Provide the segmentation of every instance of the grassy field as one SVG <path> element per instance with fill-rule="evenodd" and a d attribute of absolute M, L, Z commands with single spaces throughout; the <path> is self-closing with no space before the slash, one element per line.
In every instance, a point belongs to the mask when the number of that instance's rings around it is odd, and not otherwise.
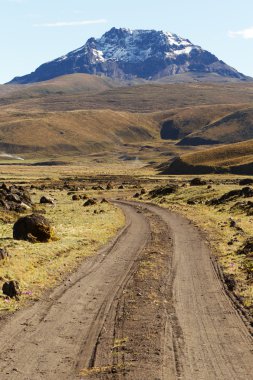
<path fill-rule="evenodd" d="M 1 212 L 1 237 L 0 235 L 1 246 L 6 248 L 11 256 L 0 263 L 0 286 L 5 281 L 14 279 L 18 281 L 22 291 L 22 295 L 19 301 L 7 299 L 1 295 L 0 300 L 0 312 L 13 311 L 31 301 L 38 299 L 44 291 L 53 287 L 63 280 L 65 276 L 76 268 L 78 264 L 87 257 L 95 254 L 100 247 L 113 237 L 116 233 L 124 224 L 124 217 L 120 210 L 116 208 L 110 203 L 105 203 L 101 204 L 99 200 L 95 206 L 83 207 L 84 200 L 72 201 L 71 195 L 67 195 L 67 191 L 55 190 L 47 188 L 46 190 L 36 190 L 32 197 L 39 210 L 45 210 L 45 215 L 50 221 L 55 229 L 57 240 L 46 243 L 38 243 L 34 244 L 23 241 L 15 241 L 12 237 L 12 226 L 17 217 L 9 214 L 6 221 L 6 213 Z M 41 194 L 51 196 L 56 200 L 55 206 L 51 205 L 42 206 L 38 204 Z M 94 191 L 89 190 L 78 192 L 81 194 L 94 195 Z M 29 177 L 22 177 L 28 181 Z"/>
<path fill-rule="evenodd" d="M 56 206 L 47 205 L 42 208 L 46 210 L 45 216 L 49 218 L 54 226 L 59 240 L 44 244 L 40 243 L 36 244 L 13 241 L 12 236 L 12 227 L 15 217 L 11 216 L 1 221 L 1 246 L 7 247 L 12 257 L 0 263 L 0 273 L 1 283 L 9 279 L 16 279 L 20 282 L 23 293 L 21 302 L 10 301 L 0 298 L 0 310 L 14 310 L 26 303 L 27 299 L 32 300 L 40 297 L 45 289 L 50 288 L 63 279 L 65 275 L 75 268 L 81 260 L 88 256 L 93 255 L 98 248 L 111 238 L 124 223 L 124 218 L 121 212 L 110 204 L 100 204 L 86 208 L 82 206 L 83 201 L 72 201 L 71 195 L 67 195 L 67 190 L 60 190 L 66 182 L 81 189 L 77 192 L 99 199 L 106 198 L 140 199 L 144 201 L 153 202 L 181 213 L 194 222 L 205 234 L 205 239 L 210 243 L 214 254 L 221 266 L 226 276 L 232 276 L 236 283 L 234 294 L 253 316 L 253 266 L 251 258 L 246 255 L 238 253 L 252 233 L 253 214 L 248 213 L 240 206 L 253 199 L 239 197 L 218 205 L 207 205 L 207 201 L 221 196 L 231 190 L 241 189 L 239 182 L 240 177 L 229 175 L 214 175 L 202 176 L 207 185 L 199 186 L 190 186 L 189 181 L 193 176 L 163 176 L 155 175 L 152 167 L 134 166 L 132 162 L 126 162 L 126 166 L 105 164 L 101 165 L 97 164 L 92 168 L 88 165 L 61 166 L 57 167 L 0 166 L 0 181 L 25 185 L 32 184 L 37 186 L 32 197 L 36 204 L 42 194 L 53 196 L 56 200 Z M 168 183 L 179 185 L 177 190 L 174 194 L 150 199 L 148 192 L 156 186 L 161 186 Z M 139 198 L 132 197 L 144 187 L 146 193 Z M 106 190 L 106 185 L 109 181 L 114 187 L 110 190 Z M 102 186 L 104 190 L 94 190 L 93 186 Z M 123 185 L 123 189 L 118 188 Z"/>

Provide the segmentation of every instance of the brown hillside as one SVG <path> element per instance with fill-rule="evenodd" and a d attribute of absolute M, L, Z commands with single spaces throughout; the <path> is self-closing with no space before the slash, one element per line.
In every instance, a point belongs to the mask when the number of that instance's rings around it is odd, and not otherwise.
<path fill-rule="evenodd" d="M 51 81 L 24 86 L 3 86 L 2 97 L 0 88 L 0 150 L 8 153 L 13 152 L 24 153 L 37 151 L 44 155 L 51 154 L 69 154 L 74 152 L 85 155 L 90 152 L 109 151 L 113 152 L 118 151 L 122 144 L 135 144 L 135 148 L 131 149 L 133 156 L 137 154 L 140 146 L 146 145 L 145 141 L 154 140 L 152 155 L 151 148 L 144 148 L 147 152 L 148 162 L 161 161 L 166 157 L 175 157 L 177 147 L 172 146 L 173 142 L 160 139 L 160 128 L 163 138 L 178 140 L 194 133 L 202 133 L 206 125 L 216 125 L 221 135 L 224 129 L 223 122 L 229 117 L 242 109 L 250 114 L 253 98 L 253 83 L 228 83 L 218 84 L 208 83 L 150 84 L 122 87 L 111 87 L 118 84 L 104 78 L 79 74 L 74 74 Z M 185 151 L 178 146 L 178 152 Z M 240 119 L 236 128 L 239 129 Z"/>
<path fill-rule="evenodd" d="M 59 95 L 64 94 L 79 94 L 77 93 L 93 94 L 107 90 L 121 85 L 116 81 L 109 78 L 96 76 L 97 75 L 79 74 L 73 74 L 71 75 L 62 76 L 51 80 L 42 82 L 25 85 L 4 85 L 0 86 L 0 96 L 11 94 L 14 99 L 26 98 L 53 94 Z"/>
<path fill-rule="evenodd" d="M 222 173 L 249 174 L 253 174 L 253 139 L 248 141 L 211 148 L 183 155 L 175 159 L 170 163 L 162 165 L 162 172 L 165 174 L 197 174 L 218 173 Z"/>
<path fill-rule="evenodd" d="M 219 105 L 207 105 L 187 107 L 178 108 L 163 112 L 159 112 L 154 114 L 154 119 L 160 123 L 161 129 L 161 137 L 166 140 L 167 139 L 177 140 L 182 138 L 192 133 L 200 130 L 206 125 L 213 123 L 222 118 L 241 108 L 241 105 L 235 104 L 230 105 L 226 104 L 221 104 Z"/>
<path fill-rule="evenodd" d="M 30 99 L 19 94 L 19 97 L 7 96 L 0 98 L 0 106 L 14 107 L 20 110 L 27 110 L 60 111 L 95 108 L 96 109 L 100 108 L 129 111 L 134 112 L 154 112 L 177 108 L 192 107 L 205 105 L 236 104 L 241 104 L 244 106 L 253 102 L 253 83 L 216 84 L 196 83 L 180 84 L 168 84 L 164 85 L 158 84 L 149 84 L 115 88 L 92 94 L 84 91 L 80 93 L 37 94 Z"/>
<path fill-rule="evenodd" d="M 117 112 L 109 110 L 92 110 L 88 111 L 76 111 L 56 113 L 36 113 L 30 114 L 26 113 L 22 114 L 13 113 L 2 116 L 0 123 L 0 149 L 9 153 L 21 153 L 35 151 L 40 151 L 50 153 L 68 153 L 79 152 L 85 154 L 112 148 L 127 143 L 150 140 L 159 135 L 159 130 L 154 121 L 145 115 L 132 114 L 125 112 Z"/>
<path fill-rule="evenodd" d="M 223 117 L 219 120 L 203 127 L 199 130 L 189 135 L 184 139 L 180 143 L 180 145 L 199 145 L 199 140 L 203 144 L 207 141 L 207 144 L 228 143 L 233 143 L 248 140 L 253 138 L 253 108 L 247 109 L 239 110 Z"/>

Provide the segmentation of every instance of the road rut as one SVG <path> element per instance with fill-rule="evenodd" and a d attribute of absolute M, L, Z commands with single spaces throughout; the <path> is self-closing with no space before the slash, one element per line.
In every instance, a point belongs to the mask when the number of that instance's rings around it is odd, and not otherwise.
<path fill-rule="evenodd" d="M 196 227 L 183 217 L 156 206 L 126 202 L 117 202 L 126 214 L 126 226 L 112 242 L 95 256 L 85 261 L 76 272 L 46 298 L 0 322 L 0 339 L 1 343 L 0 364 L 1 380 L 59 380 L 69 380 L 85 378 L 142 380 L 146 377 L 155 380 L 181 379 L 190 380 L 213 379 L 226 380 L 230 379 L 249 380 L 253 379 L 253 367 L 252 338 L 233 304 L 226 294 L 213 266 L 208 246 Z M 150 279 L 140 276 L 140 270 L 148 262 L 154 276 Z M 120 336 L 122 348 L 115 353 L 115 337 L 119 343 Z"/>

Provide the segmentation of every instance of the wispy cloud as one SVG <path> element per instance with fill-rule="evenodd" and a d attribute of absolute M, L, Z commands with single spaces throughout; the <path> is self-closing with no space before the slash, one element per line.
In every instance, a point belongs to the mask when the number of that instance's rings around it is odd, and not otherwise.
<path fill-rule="evenodd" d="M 228 36 L 232 38 L 240 37 L 246 39 L 253 39 L 253 27 L 251 27 L 238 31 L 230 31 L 228 32 Z"/>
<path fill-rule="evenodd" d="M 8 2 L 15 3 L 21 3 L 19 4 L 24 3 L 27 1 L 25 0 L 8 0 Z"/>
<path fill-rule="evenodd" d="M 100 24 L 107 23 L 107 20 L 105 19 L 99 19 L 97 20 L 86 20 L 76 21 L 58 22 L 48 23 L 34 24 L 33 27 L 43 27 L 47 28 L 62 27 L 69 27 L 87 25 L 96 24 Z"/>

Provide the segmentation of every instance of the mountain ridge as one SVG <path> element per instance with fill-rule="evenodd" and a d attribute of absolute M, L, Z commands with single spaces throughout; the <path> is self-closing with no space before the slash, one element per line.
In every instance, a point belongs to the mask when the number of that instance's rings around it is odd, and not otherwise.
<path fill-rule="evenodd" d="M 191 73 L 214 74 L 225 79 L 228 78 L 236 80 L 245 81 L 250 79 L 220 60 L 213 54 L 197 45 L 195 45 L 188 39 L 183 38 L 173 33 L 153 30 L 141 30 L 143 29 L 132 30 L 124 28 L 113 28 L 104 34 L 100 38 L 96 39 L 92 37 L 88 39 L 85 45 L 49 62 L 43 64 L 30 74 L 15 78 L 8 83 L 15 84 L 24 84 L 38 82 L 52 79 L 62 75 L 77 73 L 83 73 L 108 77 L 115 79 L 126 80 L 133 80 L 137 78 L 154 81 L 174 76 L 178 74 Z"/>

